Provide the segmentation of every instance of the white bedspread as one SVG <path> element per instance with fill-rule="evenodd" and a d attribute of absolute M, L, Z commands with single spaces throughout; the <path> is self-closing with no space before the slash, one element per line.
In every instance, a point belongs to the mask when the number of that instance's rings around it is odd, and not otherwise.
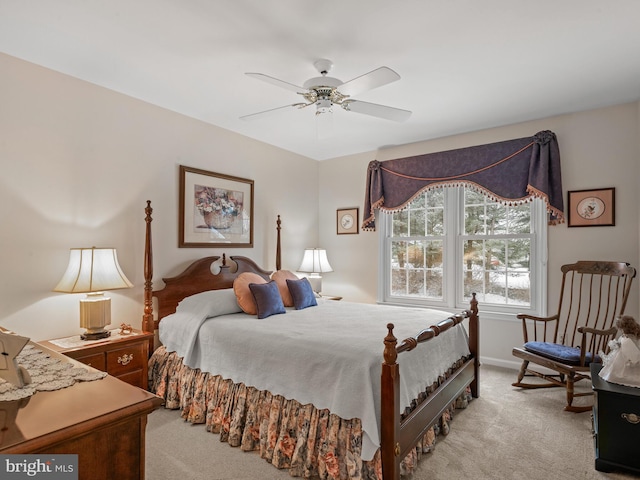
<path fill-rule="evenodd" d="M 206 318 L 201 311 L 193 319 L 183 312 L 165 317 L 160 324 L 160 339 L 169 351 L 176 351 L 190 368 L 196 368 L 298 401 L 302 404 L 312 403 L 318 409 L 326 408 L 345 419 L 361 418 L 364 432 L 362 458 L 369 461 L 379 446 L 380 377 L 387 323 L 395 323 L 394 334 L 400 341 L 447 317 L 443 311 L 343 302 L 345 301 L 319 301 L 319 306 L 300 310 L 287 309 L 287 313 L 261 319 L 241 313 Z M 401 399 L 402 410 L 442 373 L 462 356 L 469 354 L 466 329 L 461 324 L 411 351 L 399 355 L 401 378 Z M 194 332 L 199 324 L 199 334 Z"/>

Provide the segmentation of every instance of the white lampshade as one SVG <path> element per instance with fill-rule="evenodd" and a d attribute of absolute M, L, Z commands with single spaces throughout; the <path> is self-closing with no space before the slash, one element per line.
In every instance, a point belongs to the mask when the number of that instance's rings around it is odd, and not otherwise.
<path fill-rule="evenodd" d="M 308 273 L 319 273 L 332 272 L 333 270 L 327 259 L 327 254 L 325 249 L 317 248 L 306 248 L 303 259 L 298 271 Z"/>
<path fill-rule="evenodd" d="M 111 322 L 110 298 L 104 296 L 103 291 L 133 287 L 132 283 L 126 277 L 118 263 L 116 250 L 112 248 L 71 248 L 68 266 L 62 278 L 53 290 L 57 292 L 70 293 L 87 293 L 87 297 L 80 301 L 80 326 L 87 329 L 82 339 L 97 339 L 106 337 L 110 334 L 103 328 Z"/>
<path fill-rule="evenodd" d="M 321 292 L 322 280 L 320 273 L 332 272 L 333 270 L 328 261 L 326 250 L 321 248 L 307 248 L 305 251 L 302 262 L 298 270 L 300 272 L 311 274 L 309 280 L 314 291 L 318 293 Z"/>
<path fill-rule="evenodd" d="M 116 250 L 112 248 L 93 248 L 71 248 L 68 266 L 62 278 L 53 290 L 57 292 L 72 293 L 82 293 L 97 292 L 125 288 L 129 288 L 133 286 L 121 269 L 118 263 Z"/>

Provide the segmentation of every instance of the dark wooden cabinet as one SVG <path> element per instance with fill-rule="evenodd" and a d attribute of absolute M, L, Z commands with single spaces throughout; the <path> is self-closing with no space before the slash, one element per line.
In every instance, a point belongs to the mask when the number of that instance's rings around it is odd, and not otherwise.
<path fill-rule="evenodd" d="M 595 468 L 599 471 L 608 472 L 619 469 L 640 473 L 640 388 L 629 387 L 605 381 L 598 374 L 603 365 L 591 363 L 591 375 L 595 398 L 593 410 L 593 419 L 595 450 Z"/>
<path fill-rule="evenodd" d="M 147 377 L 150 339 L 154 338 L 152 333 L 145 333 L 134 329 L 130 335 L 114 337 L 110 337 L 98 342 L 92 342 L 65 348 L 55 344 L 55 340 L 40 342 L 44 346 L 109 374 L 135 386 L 146 389 L 148 388 L 148 381 Z"/>

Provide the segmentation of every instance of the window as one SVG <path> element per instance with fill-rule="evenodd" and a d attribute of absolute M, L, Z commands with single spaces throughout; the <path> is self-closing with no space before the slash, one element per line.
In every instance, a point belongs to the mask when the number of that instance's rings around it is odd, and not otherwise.
<path fill-rule="evenodd" d="M 539 199 L 520 205 L 504 205 L 473 189 L 466 187 L 431 188 L 418 195 L 404 211 L 380 214 L 381 254 L 381 300 L 386 303 L 466 308 L 474 291 L 484 311 L 511 313 L 525 311 L 541 314 L 546 276 L 546 215 L 544 203 Z"/>

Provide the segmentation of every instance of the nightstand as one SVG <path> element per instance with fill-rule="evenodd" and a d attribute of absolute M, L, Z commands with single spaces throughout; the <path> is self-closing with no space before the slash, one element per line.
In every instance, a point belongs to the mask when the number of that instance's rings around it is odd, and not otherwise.
<path fill-rule="evenodd" d="M 338 296 L 330 295 L 320 294 L 320 297 L 329 300 L 339 301 L 343 298 L 342 296 Z"/>
<path fill-rule="evenodd" d="M 125 335 L 119 335 L 117 329 L 112 331 L 112 336 L 96 341 L 81 341 L 79 335 L 71 337 L 43 341 L 38 343 L 99 370 L 104 371 L 113 376 L 130 384 L 144 389 L 148 389 L 148 377 L 147 379 L 150 340 L 154 337 L 152 333 L 145 333 L 139 330 L 132 330 L 131 334 Z"/>

